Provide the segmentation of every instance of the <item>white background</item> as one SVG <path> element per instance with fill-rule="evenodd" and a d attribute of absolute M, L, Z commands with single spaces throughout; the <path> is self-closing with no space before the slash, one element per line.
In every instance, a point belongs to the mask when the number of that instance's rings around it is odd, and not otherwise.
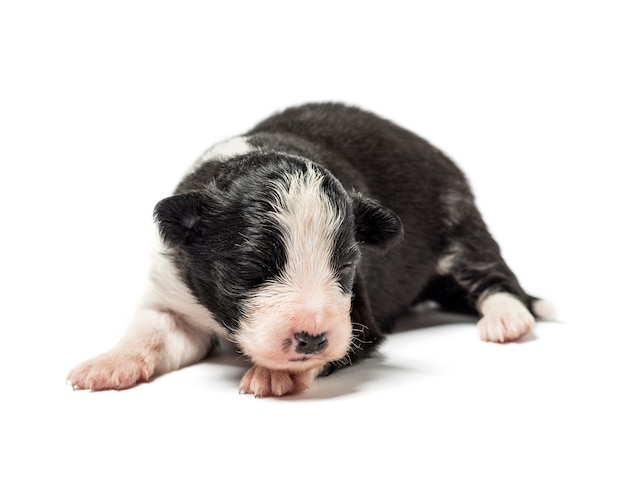
<path fill-rule="evenodd" d="M 269 476 L 280 478 L 625 478 L 624 309 L 624 169 L 626 17 L 617 0 L 518 2 L 270 2 L 84 2 L 3 2 L 0 7 L 0 185 L 2 327 L 0 331 L 2 478 L 236 478 Z M 65 374 L 75 364 L 112 346 L 129 322 L 145 276 L 153 204 L 172 190 L 183 171 L 212 143 L 242 132 L 277 109 L 311 100 L 341 100 L 370 109 L 424 136 L 452 156 L 469 176 L 489 226 L 526 289 L 553 301 L 560 309 L 560 322 L 542 322 L 526 341 L 504 346 L 479 342 L 471 322 L 410 315 L 374 359 L 317 382 L 305 395 L 282 399 L 256 399 L 236 393 L 246 365 L 229 353 L 124 392 L 74 392 L 65 385 Z"/>

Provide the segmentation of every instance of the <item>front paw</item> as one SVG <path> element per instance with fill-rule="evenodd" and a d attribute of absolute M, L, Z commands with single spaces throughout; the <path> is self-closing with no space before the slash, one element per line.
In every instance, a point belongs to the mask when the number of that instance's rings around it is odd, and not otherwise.
<path fill-rule="evenodd" d="M 240 383 L 240 393 L 245 394 L 253 394 L 255 397 L 280 396 L 299 393 L 308 389 L 315 376 L 314 371 L 296 372 L 291 372 L 283 370 L 273 370 L 256 365 L 247 371 Z"/>
<path fill-rule="evenodd" d="M 109 352 L 95 358 L 82 363 L 70 371 L 66 381 L 75 389 L 85 389 L 95 391 L 115 389 L 119 390 L 129 388 L 142 381 L 147 381 L 154 373 L 155 365 L 139 354 L 127 353 Z"/>

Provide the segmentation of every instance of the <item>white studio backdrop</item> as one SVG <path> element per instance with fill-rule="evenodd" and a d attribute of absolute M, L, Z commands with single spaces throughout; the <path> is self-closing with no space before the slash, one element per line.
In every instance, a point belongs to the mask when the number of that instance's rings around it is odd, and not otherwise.
<path fill-rule="evenodd" d="M 481 472 L 484 478 L 548 478 L 552 475 L 596 472 L 598 478 L 623 478 L 624 416 L 622 404 L 624 315 L 624 166 L 626 21 L 620 2 L 599 1 L 487 2 L 189 2 L 7 2 L 0 3 L 0 196 L 3 326 L 0 357 L 4 379 L 1 439 L 12 448 L 2 466 L 9 478 L 32 478 L 33 472 L 102 477 L 117 473 L 116 460 L 146 459 L 144 464 L 121 468 L 121 477 L 150 473 L 214 476 L 214 471 L 281 474 L 315 458 L 323 472 L 332 471 L 325 458 L 342 463 L 337 472 L 389 473 L 394 478 L 444 478 Z M 244 131 L 269 114 L 296 103 L 324 100 L 344 101 L 374 111 L 422 135 L 449 154 L 467 172 L 488 225 L 527 290 L 556 302 L 562 323 L 538 325 L 538 339 L 503 350 L 480 344 L 470 325 L 402 332 L 388 342 L 383 361 L 320 382 L 321 392 L 297 401 L 247 401 L 235 395 L 241 364 L 227 360 L 184 370 L 122 394 L 86 394 L 66 391 L 64 375 L 76 363 L 113 345 L 129 321 L 144 280 L 154 203 L 171 192 L 182 172 L 211 144 Z M 323 428 L 300 432 L 300 418 L 317 419 Z"/>

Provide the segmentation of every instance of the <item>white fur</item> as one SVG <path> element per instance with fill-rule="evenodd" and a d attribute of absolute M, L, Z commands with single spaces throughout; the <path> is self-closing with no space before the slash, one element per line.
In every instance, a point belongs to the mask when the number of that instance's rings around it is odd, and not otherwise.
<path fill-rule="evenodd" d="M 165 254 L 166 248 L 157 234 L 154 240 L 151 269 L 148 287 L 142 303 L 133 322 L 120 342 L 109 352 L 81 364 L 71 371 L 67 380 L 74 388 L 95 390 L 128 388 L 139 382 L 148 380 L 154 375 L 168 372 L 196 362 L 204 356 L 217 335 L 226 335 L 226 330 L 215 321 L 210 312 L 198 303 L 178 276 L 174 266 Z"/>
<path fill-rule="evenodd" d="M 342 292 L 331 266 L 331 256 L 333 252 L 333 239 L 340 224 L 340 219 L 329 200 L 321 190 L 322 176 L 310 167 L 305 174 L 292 178 L 287 187 L 276 185 L 277 203 L 274 214 L 280 225 L 286 246 L 287 257 L 283 275 L 279 280 L 264 287 L 251 298 L 236 339 L 243 350 L 256 364 L 272 370 L 287 370 L 291 372 L 303 372 L 319 368 L 326 363 L 342 358 L 349 348 L 352 334 L 350 315 L 351 296 Z M 306 332 L 314 335 L 326 333 L 329 346 L 318 354 L 307 356 L 295 352 L 295 342 L 285 347 L 297 332 Z M 295 361 L 304 357 L 306 361 Z"/>
<path fill-rule="evenodd" d="M 551 319 L 553 320 L 558 318 L 558 312 L 556 307 L 551 303 L 545 300 L 540 299 L 533 302 L 532 309 L 536 316 L 543 319 Z"/>
<path fill-rule="evenodd" d="M 483 317 L 478 323 L 479 336 L 482 340 L 501 343 L 516 340 L 520 338 L 531 330 L 535 322 L 533 316 L 518 298 L 508 293 L 498 292 L 487 296 L 480 302 L 478 308 Z"/>
<path fill-rule="evenodd" d="M 457 244 L 452 244 L 445 255 L 442 256 L 437 263 L 436 270 L 439 275 L 446 275 L 450 273 L 452 269 L 457 263 L 457 259 L 461 251 L 461 247 Z"/>
<path fill-rule="evenodd" d="M 452 226 L 456 225 L 462 221 L 464 217 L 464 210 L 461 206 L 467 202 L 467 197 L 462 193 L 455 190 L 450 190 L 441 196 L 441 201 L 445 208 L 447 215 L 444 220 L 447 224 Z"/>
<path fill-rule="evenodd" d="M 310 167 L 306 174 L 292 178 L 287 189 L 281 185 L 277 187 L 278 205 L 274 214 L 280 225 L 285 238 L 288 256 L 283 281 L 294 288 L 306 292 L 312 296 L 309 304 L 318 304 L 315 296 L 320 288 L 324 290 L 331 284 L 335 284 L 335 275 L 330 266 L 334 246 L 333 241 L 342 222 L 327 196 L 322 193 L 321 188 L 323 176 Z"/>
<path fill-rule="evenodd" d="M 164 331 L 164 335 L 170 336 L 168 357 L 170 362 L 180 359 L 178 368 L 198 360 L 204 356 L 212 340 L 216 336 L 226 337 L 229 332 L 217 322 L 209 311 L 196 300 L 179 276 L 177 271 L 170 258 L 166 255 L 167 249 L 157 232 L 154 237 L 152 249 L 152 265 L 149 284 L 144 296 L 143 303 L 145 309 L 170 312 L 176 319 L 176 325 L 168 330 Z"/>
<path fill-rule="evenodd" d="M 236 136 L 218 143 L 207 149 L 193 165 L 192 170 L 197 168 L 207 161 L 225 161 L 231 158 L 258 150 L 258 149 L 250 144 L 245 136 Z"/>
<path fill-rule="evenodd" d="M 163 242 L 158 232 L 158 228 L 155 224 L 155 231 L 153 238 L 150 275 L 148 286 L 144 294 L 142 305 L 146 308 L 175 311 L 186 318 L 191 328 L 198 330 L 225 335 L 227 331 L 215 320 L 212 315 L 204 306 L 200 305 L 179 276 L 178 272 L 167 253 L 168 248 Z"/>

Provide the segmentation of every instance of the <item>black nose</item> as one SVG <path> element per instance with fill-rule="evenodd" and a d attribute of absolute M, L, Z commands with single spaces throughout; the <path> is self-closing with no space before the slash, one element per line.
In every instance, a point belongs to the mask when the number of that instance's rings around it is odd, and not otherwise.
<path fill-rule="evenodd" d="M 295 333 L 295 338 L 298 342 L 296 346 L 296 352 L 300 353 L 307 354 L 317 353 L 323 350 L 328 344 L 325 332 L 317 335 L 312 335 L 305 332 Z"/>

